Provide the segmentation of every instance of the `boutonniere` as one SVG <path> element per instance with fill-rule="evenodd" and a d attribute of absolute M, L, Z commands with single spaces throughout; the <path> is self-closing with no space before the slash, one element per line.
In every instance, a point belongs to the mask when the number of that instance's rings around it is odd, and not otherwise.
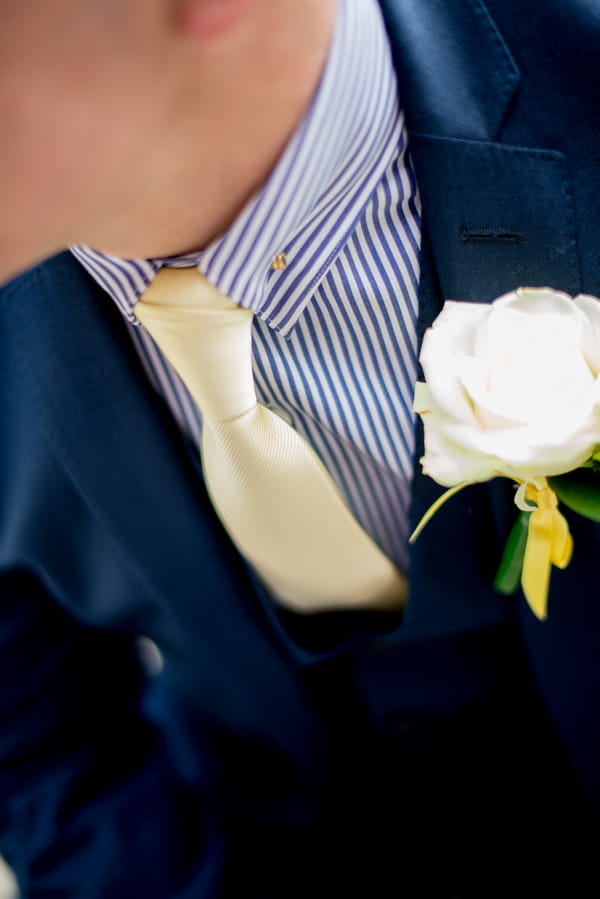
<path fill-rule="evenodd" d="M 426 451 L 421 460 L 423 472 L 448 489 L 425 515 L 410 540 L 414 540 L 443 503 L 465 486 L 502 476 L 515 482 L 515 503 L 520 513 L 509 537 L 494 585 L 504 594 L 514 592 L 520 582 L 529 605 L 540 619 L 546 618 L 548 589 L 552 565 L 564 569 L 569 563 L 574 543 L 559 504 L 600 522 L 600 444 L 600 300 L 583 294 L 575 298 L 551 289 L 520 288 L 488 304 L 448 302 L 424 337 L 420 360 L 426 381 L 416 384 L 414 411 L 423 418 Z"/>

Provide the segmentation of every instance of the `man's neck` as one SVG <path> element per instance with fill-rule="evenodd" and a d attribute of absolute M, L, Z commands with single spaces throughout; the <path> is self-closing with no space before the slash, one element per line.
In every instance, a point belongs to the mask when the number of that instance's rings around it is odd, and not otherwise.
<path fill-rule="evenodd" d="M 221 233 L 265 180 L 310 104 L 325 64 L 335 21 L 336 0 L 280 0 L 279 5 L 255 0 L 231 26 L 208 36 L 190 35 L 180 48 L 181 70 L 176 100 L 169 114 L 170 120 L 154 146 L 145 150 L 122 204 L 121 221 L 112 221 L 110 238 L 92 241 L 98 249 L 128 258 L 175 255 L 199 249 Z"/>

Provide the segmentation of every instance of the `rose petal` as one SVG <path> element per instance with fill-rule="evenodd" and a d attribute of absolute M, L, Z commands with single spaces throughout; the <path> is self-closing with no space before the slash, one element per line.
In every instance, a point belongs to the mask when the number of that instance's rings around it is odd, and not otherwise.
<path fill-rule="evenodd" d="M 571 316 L 574 299 L 566 293 L 545 287 L 541 288 L 520 287 L 515 291 L 506 294 L 494 301 L 493 306 L 498 309 L 515 309 L 529 316 L 537 317 L 542 314 L 551 314 Z"/>
<path fill-rule="evenodd" d="M 420 356 L 420 361 L 434 402 L 449 415 L 466 422 L 476 424 L 476 416 L 461 384 L 454 372 L 454 360 L 458 353 L 470 352 L 477 323 L 489 314 L 489 307 L 476 304 L 465 304 L 448 301 L 431 328 L 426 331 Z"/>
<path fill-rule="evenodd" d="M 580 323 L 577 315 L 567 319 L 560 316 L 541 315 L 534 319 L 508 312 L 496 318 L 496 330 L 482 343 L 486 351 L 473 360 L 457 359 L 457 374 L 474 404 L 478 419 L 483 426 L 491 428 L 508 426 L 510 422 L 529 423 L 549 417 L 555 418 L 566 412 L 585 395 L 594 382 L 594 377 L 581 351 L 580 338 Z M 487 331 L 492 332 L 492 316 L 486 324 Z"/>
<path fill-rule="evenodd" d="M 425 433 L 425 453 L 421 460 L 423 472 L 442 485 L 450 487 L 464 482 L 483 481 L 492 478 L 498 471 L 498 462 L 497 458 L 489 459 L 454 442 L 447 437 L 444 426 L 449 420 L 435 408 L 423 415 L 423 422 Z"/>
<path fill-rule="evenodd" d="M 596 376 L 600 371 L 600 299 L 587 295 L 579 295 L 574 299 L 574 303 L 579 310 L 585 315 L 586 321 L 586 325 L 582 330 L 582 350 L 589 365 Z"/>
<path fill-rule="evenodd" d="M 501 430 L 479 430 L 469 429 L 460 423 L 446 419 L 441 425 L 445 436 L 451 443 L 487 457 L 493 456 L 503 461 L 498 470 L 522 477 L 536 477 L 560 474 L 578 467 L 591 456 L 597 443 L 600 424 L 600 383 L 596 383 L 584 408 L 581 403 L 575 407 L 570 415 L 558 421 L 549 421 L 543 426 L 527 425 Z"/>

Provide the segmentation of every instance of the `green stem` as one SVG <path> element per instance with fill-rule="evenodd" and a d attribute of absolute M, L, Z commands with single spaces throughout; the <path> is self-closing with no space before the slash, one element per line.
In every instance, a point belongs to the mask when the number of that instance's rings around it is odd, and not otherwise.
<path fill-rule="evenodd" d="M 494 581 L 494 589 L 505 595 L 512 595 L 519 588 L 527 539 L 530 513 L 521 512 L 512 528 L 507 541 L 499 568 Z"/>

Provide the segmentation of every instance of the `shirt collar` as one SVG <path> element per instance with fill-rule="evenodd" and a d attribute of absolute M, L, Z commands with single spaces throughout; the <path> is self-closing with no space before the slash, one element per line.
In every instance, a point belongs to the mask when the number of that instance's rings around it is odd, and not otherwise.
<path fill-rule="evenodd" d="M 290 331 L 315 288 L 343 246 L 391 160 L 399 153 L 402 131 L 395 76 L 385 29 L 376 0 L 340 0 L 334 33 L 326 66 L 312 104 L 266 183 L 249 202 L 228 230 L 201 252 L 169 259 L 125 260 L 79 246 L 71 250 L 131 320 L 133 306 L 162 264 L 196 266 L 221 290 L 284 335 Z"/>

